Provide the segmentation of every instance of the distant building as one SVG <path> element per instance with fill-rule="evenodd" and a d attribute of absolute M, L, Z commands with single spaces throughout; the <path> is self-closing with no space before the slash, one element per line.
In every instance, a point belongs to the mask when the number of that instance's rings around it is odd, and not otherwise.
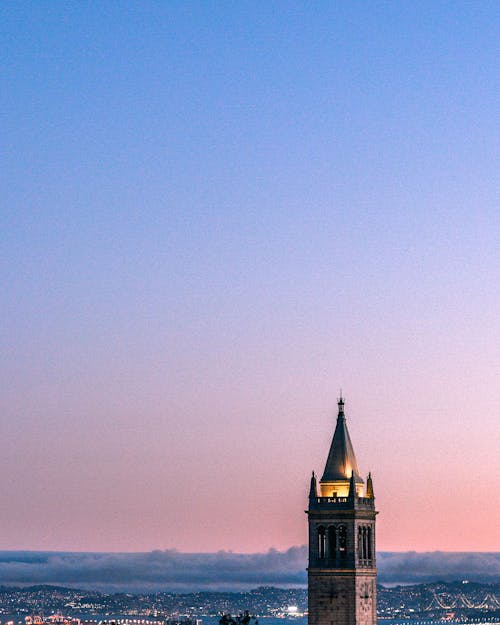
<path fill-rule="evenodd" d="M 377 625 L 376 597 L 375 520 L 376 515 L 373 485 L 370 473 L 365 484 L 361 477 L 347 428 L 344 410 L 344 401 L 341 396 L 338 402 L 338 414 L 336 426 L 323 475 L 319 483 L 319 493 L 314 471 L 311 479 L 308 511 L 309 537 L 308 591 L 309 613 L 309 625 Z"/>

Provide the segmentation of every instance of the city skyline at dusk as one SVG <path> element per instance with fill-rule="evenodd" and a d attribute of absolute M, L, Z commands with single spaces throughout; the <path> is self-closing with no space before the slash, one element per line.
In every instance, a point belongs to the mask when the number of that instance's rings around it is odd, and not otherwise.
<path fill-rule="evenodd" d="M 348 427 L 362 477 L 374 476 L 378 551 L 498 552 L 500 507 L 498 500 L 500 373 L 498 157 L 498 26 L 495 3 L 333 3 L 272 5 L 268 3 L 19 3 L 0 6 L 5 63 L 3 75 L 2 260 L 0 487 L 0 550 L 135 552 L 172 549 L 189 553 L 228 551 L 246 554 L 288 550 L 307 543 L 306 508 L 311 470 L 322 473 L 335 424 L 337 399 L 342 387 Z"/>

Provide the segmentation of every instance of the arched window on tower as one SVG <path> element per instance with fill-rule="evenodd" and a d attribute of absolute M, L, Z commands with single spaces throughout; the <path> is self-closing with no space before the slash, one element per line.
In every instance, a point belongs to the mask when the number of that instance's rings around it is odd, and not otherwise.
<path fill-rule="evenodd" d="M 347 545 L 347 531 L 346 526 L 340 525 L 338 529 L 338 550 L 341 558 L 346 557 Z"/>
<path fill-rule="evenodd" d="M 325 558 L 326 554 L 326 532 L 325 527 L 321 526 L 319 527 L 318 528 L 318 555 L 320 559 L 321 559 Z"/>
<path fill-rule="evenodd" d="M 372 548 L 372 528 L 368 526 L 367 531 L 367 558 L 370 562 L 370 564 L 373 559 Z"/>
<path fill-rule="evenodd" d="M 330 526 L 328 529 L 328 538 L 329 556 L 331 559 L 335 559 L 337 554 L 337 530 L 336 526 Z"/>
<path fill-rule="evenodd" d="M 358 560 L 361 562 L 363 558 L 363 530 L 362 526 L 358 526 Z"/>

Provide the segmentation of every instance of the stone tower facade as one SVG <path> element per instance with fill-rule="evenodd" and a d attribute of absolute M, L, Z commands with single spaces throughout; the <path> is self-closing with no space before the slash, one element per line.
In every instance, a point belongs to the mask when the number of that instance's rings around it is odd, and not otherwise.
<path fill-rule="evenodd" d="M 338 402 L 338 416 L 335 430 L 324 472 L 318 487 L 314 471 L 311 480 L 308 511 L 309 536 L 308 592 L 309 610 L 309 625 L 377 625 L 376 598 L 375 521 L 376 515 L 372 480 L 369 473 L 366 485 L 360 475 L 347 427 L 344 411 L 344 402 L 341 396 Z"/>

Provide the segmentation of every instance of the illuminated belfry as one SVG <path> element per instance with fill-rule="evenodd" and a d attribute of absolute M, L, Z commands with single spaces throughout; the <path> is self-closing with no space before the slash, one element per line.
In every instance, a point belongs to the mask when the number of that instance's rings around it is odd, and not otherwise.
<path fill-rule="evenodd" d="M 377 621 L 376 602 L 375 520 L 376 514 L 372 479 L 369 473 L 366 485 L 361 477 L 347 428 L 344 410 L 344 399 L 339 397 L 337 422 L 324 472 L 319 484 L 319 494 L 314 471 L 311 479 L 308 510 L 309 536 L 308 590 L 309 612 L 309 625 L 375 625 Z"/>

